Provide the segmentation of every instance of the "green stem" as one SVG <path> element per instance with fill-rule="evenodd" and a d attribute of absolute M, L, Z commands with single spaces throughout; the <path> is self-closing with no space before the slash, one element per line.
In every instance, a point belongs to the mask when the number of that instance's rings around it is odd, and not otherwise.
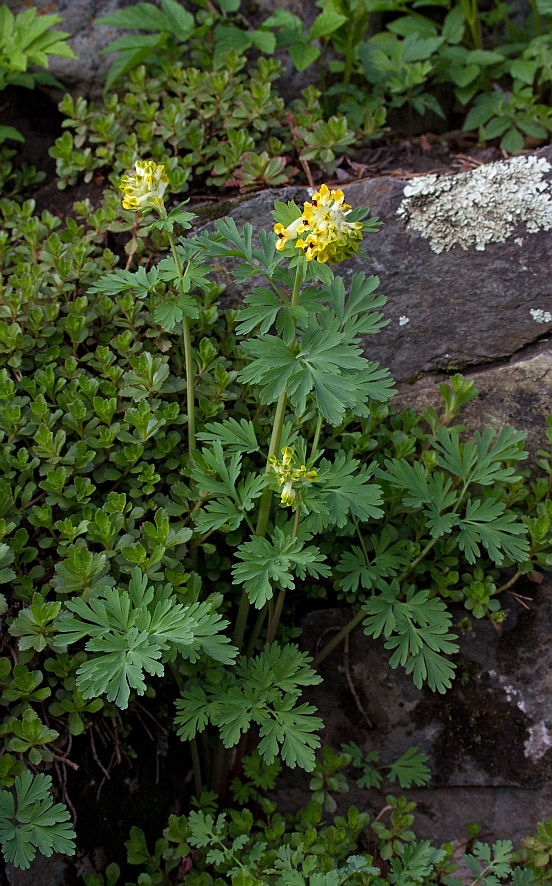
<path fill-rule="evenodd" d="M 194 787 L 198 798 L 203 790 L 203 783 L 201 765 L 197 740 L 194 738 L 189 740 L 194 776 Z M 169 662 L 169 664 L 180 693 L 183 693 L 185 689 L 182 677 L 175 662 Z"/>
<path fill-rule="evenodd" d="M 263 607 L 259 612 L 254 626 L 249 639 L 246 655 L 250 657 L 253 653 L 255 649 L 255 645 L 259 636 L 267 614 L 267 607 Z"/>
<path fill-rule="evenodd" d="M 319 665 L 339 644 L 346 637 L 351 633 L 354 629 L 366 616 L 366 612 L 361 608 L 359 612 L 326 644 L 318 655 L 313 659 L 313 667 Z M 438 538 L 433 538 L 423 549 L 420 553 L 398 577 L 397 581 L 401 584 L 404 580 L 415 567 L 427 554 L 437 542 Z M 452 511 L 454 514 L 458 509 L 460 504 L 469 486 L 469 481 L 467 481 L 462 490 Z"/>
<path fill-rule="evenodd" d="M 310 458 L 313 459 L 316 454 L 318 450 L 318 446 L 322 427 L 323 423 L 323 417 L 319 414 L 318 418 L 311 450 L 311 454 Z"/>
<path fill-rule="evenodd" d="M 346 53 L 343 80 L 344 85 L 348 85 L 350 81 L 352 73 L 354 60 L 353 39 L 354 22 L 350 17 L 347 28 Z"/>
<path fill-rule="evenodd" d="M 535 27 L 537 35 L 541 35 L 542 31 L 542 23 L 540 14 L 536 0 L 529 0 L 529 2 L 533 11 L 535 19 Z"/>
<path fill-rule="evenodd" d="M 399 583 L 403 581 L 408 575 L 418 564 L 427 554 L 433 547 L 436 543 L 438 539 L 434 537 L 423 549 L 420 553 L 408 566 L 399 576 L 398 579 Z"/>
<path fill-rule="evenodd" d="M 191 343 L 191 337 L 189 317 L 183 316 L 182 322 L 183 342 L 185 364 L 186 382 L 186 407 L 188 419 L 188 448 L 191 453 L 196 448 L 195 443 L 195 415 L 194 392 L 193 357 Z M 183 270 L 172 233 L 168 233 L 168 238 L 180 281 L 179 286 L 182 295 Z"/>
<path fill-rule="evenodd" d="M 286 593 L 286 589 L 282 588 L 279 593 L 273 615 L 270 619 L 267 630 L 266 642 L 269 647 L 274 641 L 281 616 Z M 300 506 L 297 506 L 295 513 L 295 519 L 292 534 L 292 538 L 297 538 L 300 519 Z"/>
<path fill-rule="evenodd" d="M 500 594 L 509 589 L 518 581 L 522 574 L 521 572 L 517 571 L 505 584 L 500 587 L 495 591 L 495 595 Z"/>
<path fill-rule="evenodd" d="M 202 792 L 203 784 L 201 766 L 197 740 L 194 738 L 189 741 L 191 752 L 194 775 L 194 786 L 197 798 L 199 798 Z"/>
<path fill-rule="evenodd" d="M 285 390 L 279 397 L 274 418 L 273 427 L 269 446 L 268 457 L 276 456 L 279 451 L 287 401 L 287 393 Z M 256 530 L 256 535 L 263 537 L 265 536 L 269 518 L 272 498 L 272 491 L 267 485 L 263 491 L 260 503 L 257 525 Z"/>
<path fill-rule="evenodd" d="M 280 447 L 282 433 L 284 422 L 287 399 L 287 393 L 285 389 L 278 398 L 269 447 L 268 457 L 276 455 Z M 260 537 L 265 537 L 269 521 L 272 498 L 272 491 L 267 485 L 263 491 L 260 502 L 256 530 L 255 534 Z M 234 644 L 241 650 L 244 638 L 249 610 L 249 602 L 246 592 L 243 590 L 238 611 L 233 640 Z M 291 306 L 296 306 L 298 301 L 302 279 L 297 267 L 291 301 Z M 267 471 L 270 469 L 267 462 Z"/>
<path fill-rule="evenodd" d="M 367 615 L 365 611 L 361 609 L 324 647 L 318 655 L 313 659 L 312 666 L 315 668 L 336 648 Z"/>

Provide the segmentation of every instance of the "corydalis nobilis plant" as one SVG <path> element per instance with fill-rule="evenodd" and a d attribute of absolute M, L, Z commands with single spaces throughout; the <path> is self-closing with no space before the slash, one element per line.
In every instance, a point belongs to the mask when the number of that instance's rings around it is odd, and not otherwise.
<path fill-rule="evenodd" d="M 234 548 L 233 582 L 242 592 L 234 623 L 233 644 L 241 652 L 234 666 L 186 668 L 187 683 L 180 676 L 177 724 L 179 736 L 192 742 L 197 787 L 201 784 L 200 765 L 196 735 L 213 726 L 227 749 L 239 743 L 254 724 L 259 729 L 259 751 L 268 763 L 280 754 L 290 766 L 314 767 L 320 721 L 311 705 L 300 702 L 302 687 L 320 682 L 307 654 L 276 640 L 287 592 L 294 589 L 297 580 L 327 578 L 331 572 L 314 540 L 318 524 L 328 527 L 351 517 L 377 516 L 380 488 L 352 456 L 334 461 L 322 457 L 321 436 L 324 424 L 339 425 L 348 410 L 365 416 L 371 400 L 385 401 L 393 389 L 388 373 L 364 357 L 358 342 L 369 316 L 373 332 L 384 324 L 380 313 L 366 314 L 384 301 L 373 294 L 378 281 L 356 274 L 352 301 L 346 300 L 344 286 L 326 265 L 348 258 L 359 249 L 363 233 L 377 230 L 378 221 L 344 203 L 344 195 L 323 185 L 301 212 L 295 204 L 275 204 L 276 235 L 260 232 L 260 248 L 253 247 L 251 226 L 240 235 L 232 219 L 215 222 L 215 232 L 175 240 L 172 227 L 182 219 L 180 208 L 168 214 L 164 202 L 164 169 L 150 162 L 139 162 L 134 175 L 123 178 L 124 206 L 135 209 L 152 208 L 161 216 L 156 225 L 166 231 L 173 255 L 172 273 L 164 261 L 161 266 L 181 288 L 190 264 L 200 252 L 202 258 L 231 257 L 239 260 L 236 281 L 262 276 L 268 284 L 247 295 L 237 317 L 241 367 L 236 376 L 242 390 L 272 410 L 267 455 L 257 460 L 262 449 L 251 421 L 245 420 L 247 445 L 231 443 L 225 431 L 234 420 L 202 427 L 197 436 L 190 437 L 190 422 L 194 422 L 193 369 L 199 358 L 192 350 L 189 316 L 183 316 L 190 460 L 188 470 L 197 492 L 194 513 L 198 549 L 214 531 L 239 533 Z M 285 229 L 287 240 L 298 217 L 297 233 L 307 233 L 308 246 L 283 250 L 278 232 Z M 199 452 L 195 447 L 196 438 L 209 443 Z M 251 606 L 256 611 L 253 624 L 247 626 Z M 274 507 L 273 491 L 279 492 L 279 506 Z"/>

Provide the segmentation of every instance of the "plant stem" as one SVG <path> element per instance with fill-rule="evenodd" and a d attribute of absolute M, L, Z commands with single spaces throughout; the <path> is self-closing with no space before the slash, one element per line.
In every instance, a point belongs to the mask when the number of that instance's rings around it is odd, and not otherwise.
<path fill-rule="evenodd" d="M 275 456 L 278 452 L 280 445 L 287 401 L 287 393 L 285 390 L 279 397 L 274 418 L 273 427 L 269 446 L 268 457 Z M 272 491 L 267 485 L 263 491 L 260 503 L 258 518 L 256 529 L 256 535 L 263 537 L 265 536 L 269 518 L 272 498 Z"/>
<path fill-rule="evenodd" d="M 398 579 L 399 583 L 403 581 L 407 576 L 415 567 L 426 555 L 434 546 L 438 539 L 439 538 L 435 537 L 426 545 L 420 553 L 408 566 L 399 576 Z"/>
<path fill-rule="evenodd" d="M 495 591 L 495 595 L 502 593 L 510 588 L 518 581 L 522 574 L 521 572 L 517 571 L 505 584 L 500 587 Z"/>
<path fill-rule="evenodd" d="M 200 758 L 198 746 L 196 738 L 189 740 L 194 776 L 194 787 L 198 798 L 203 790 L 203 782 Z M 184 683 L 181 675 L 175 662 L 170 662 L 169 664 L 180 693 L 184 692 Z"/>
<path fill-rule="evenodd" d="M 196 448 L 195 443 L 195 415 L 194 392 L 193 359 L 191 343 L 190 322 L 188 317 L 184 315 L 182 319 L 183 346 L 184 350 L 186 381 L 186 407 L 188 419 L 188 448 L 191 453 Z M 172 232 L 167 234 L 180 281 L 179 287 L 182 295 L 182 286 L 183 274 L 182 267 Z"/>
<path fill-rule="evenodd" d="M 367 614 L 364 610 L 361 609 L 323 648 L 319 654 L 313 659 L 312 666 L 315 668 L 339 645 L 352 630 L 366 618 Z"/>
<path fill-rule="evenodd" d="M 531 7 L 535 17 L 535 27 L 537 35 L 541 35 L 542 31 L 542 23 L 540 14 L 536 0 L 529 0 Z"/>
<path fill-rule="evenodd" d="M 268 457 L 276 455 L 279 450 L 284 422 L 287 399 L 287 392 L 285 389 L 278 398 L 269 447 Z M 243 590 L 237 616 L 233 639 L 234 644 L 241 650 L 244 638 L 249 610 L 249 602 L 246 592 Z M 267 485 L 263 491 L 260 502 L 256 530 L 255 534 L 260 537 L 265 537 L 269 521 L 272 498 L 272 491 Z M 296 306 L 298 301 L 302 279 L 297 267 L 291 300 L 291 306 Z M 267 472 L 269 467 L 267 462 Z"/>
<path fill-rule="evenodd" d="M 279 450 L 285 415 L 285 411 L 287 403 L 287 391 L 283 391 L 278 398 L 269 448 L 268 457 L 275 456 Z M 272 492 L 269 487 L 265 487 L 261 499 L 256 530 L 256 535 L 264 537 L 268 524 L 272 496 Z M 291 306 L 293 307 L 297 305 L 302 279 L 297 268 L 291 300 Z"/>
<path fill-rule="evenodd" d="M 267 612 L 267 608 L 263 607 L 259 612 L 252 632 L 251 631 L 246 653 L 247 657 L 250 657 L 254 651 L 256 642 L 258 638 L 266 617 Z"/>
<path fill-rule="evenodd" d="M 354 21 L 351 17 L 347 24 L 347 34 L 346 45 L 345 62 L 343 80 L 344 85 L 348 85 L 352 74 L 354 58 L 353 39 Z"/>
<path fill-rule="evenodd" d="M 319 413 L 316 428 L 311 450 L 311 459 L 313 459 L 316 454 L 318 450 L 318 446 L 322 427 L 323 423 L 323 417 Z"/>
<path fill-rule="evenodd" d="M 281 615 L 286 593 L 286 589 L 282 588 L 279 593 L 273 615 L 271 617 L 268 624 L 266 640 L 267 645 L 270 646 L 275 638 Z M 295 513 L 295 519 L 292 534 L 292 538 L 297 538 L 300 519 L 300 506 L 297 506 Z"/>
<path fill-rule="evenodd" d="M 198 799 L 201 794 L 203 788 L 203 784 L 201 766 L 198 746 L 196 738 L 194 738 L 189 741 L 192 759 L 194 774 L 194 786 Z"/>

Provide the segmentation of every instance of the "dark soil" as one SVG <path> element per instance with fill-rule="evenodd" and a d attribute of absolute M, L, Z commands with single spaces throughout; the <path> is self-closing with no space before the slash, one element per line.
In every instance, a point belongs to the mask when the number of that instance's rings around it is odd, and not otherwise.
<path fill-rule="evenodd" d="M 11 86 L 2 92 L 0 109 L 2 113 L 2 123 L 16 128 L 25 138 L 25 143 L 9 142 L 9 147 L 17 149 L 17 156 L 13 158 L 14 165 L 18 166 L 23 163 L 36 166 L 37 169 L 46 172 L 47 181 L 52 179 L 55 174 L 55 160 L 49 156 L 49 149 L 63 132 L 61 124 L 63 117 L 56 104 L 45 94 L 36 89 L 32 90 Z"/>

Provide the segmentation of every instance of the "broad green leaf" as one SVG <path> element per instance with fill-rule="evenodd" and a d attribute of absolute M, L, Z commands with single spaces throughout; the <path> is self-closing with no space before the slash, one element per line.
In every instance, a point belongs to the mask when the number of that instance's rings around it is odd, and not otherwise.
<path fill-rule="evenodd" d="M 347 16 L 335 12 L 325 11 L 318 15 L 309 30 L 307 38 L 309 42 L 320 38 L 328 36 L 347 22 Z"/>
<path fill-rule="evenodd" d="M 139 3 L 117 11 L 111 14 L 96 19 L 95 24 L 118 28 L 160 31 L 171 31 L 171 23 L 168 16 L 151 3 L 145 2 Z"/>

